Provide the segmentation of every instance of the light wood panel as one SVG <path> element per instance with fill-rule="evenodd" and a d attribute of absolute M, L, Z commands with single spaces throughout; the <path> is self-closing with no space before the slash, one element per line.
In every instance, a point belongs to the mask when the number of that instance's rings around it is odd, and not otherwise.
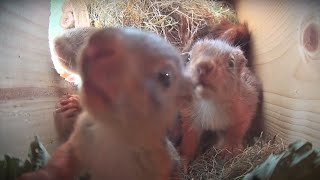
<path fill-rule="evenodd" d="M 52 114 L 58 98 L 64 92 L 68 91 L 69 86 L 63 82 L 54 70 L 52 62 L 50 58 L 48 40 L 48 29 L 50 10 L 50 0 L 2 0 L 0 4 L 0 88 L 0 157 L 5 153 L 9 153 L 15 156 L 26 157 L 29 144 L 33 139 L 34 135 L 38 135 L 50 152 L 55 146 L 55 135 L 53 127 L 53 118 Z"/>
<path fill-rule="evenodd" d="M 83 0 L 70 0 L 73 10 L 75 21 L 75 27 L 88 27 L 90 26 L 90 22 L 88 8 L 85 1 Z"/>
<path fill-rule="evenodd" d="M 253 1 L 240 0 L 236 2 L 237 12 L 241 22 L 247 21 L 252 34 L 253 52 L 254 61 L 253 65 L 263 84 L 263 118 L 267 132 L 273 134 L 279 134 L 287 143 L 299 139 L 305 139 L 313 142 L 316 146 L 320 146 L 320 3 L 316 1 L 283 0 Z"/>

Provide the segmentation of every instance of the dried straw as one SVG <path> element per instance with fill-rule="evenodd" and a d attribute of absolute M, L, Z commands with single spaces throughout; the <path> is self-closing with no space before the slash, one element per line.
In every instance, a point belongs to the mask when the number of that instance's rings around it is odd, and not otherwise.
<path fill-rule="evenodd" d="M 257 166 L 266 160 L 269 155 L 273 153 L 278 154 L 285 150 L 285 146 L 281 139 L 276 137 L 270 138 L 263 138 L 261 135 L 256 141 L 253 146 L 248 147 L 239 154 L 237 156 L 233 157 L 227 161 L 224 160 L 219 156 L 223 150 L 219 150 L 212 148 L 205 153 L 200 156 L 191 164 L 190 168 L 189 173 L 184 175 L 184 179 L 189 180 L 220 180 L 233 179 L 237 180 L 242 179 L 245 175 L 251 171 Z"/>
<path fill-rule="evenodd" d="M 88 4 L 89 10 L 89 16 L 92 22 L 92 26 L 99 27 L 133 27 L 154 32 L 162 36 L 168 41 L 181 49 L 188 45 L 198 31 L 204 28 L 211 27 L 223 20 L 227 20 L 234 23 L 238 22 L 236 14 L 231 5 L 222 1 L 212 0 L 120 0 L 93 0 Z M 285 149 L 281 140 L 273 138 L 272 140 L 261 136 L 253 146 L 248 147 L 239 154 L 226 162 L 220 158 L 221 150 L 212 148 L 197 158 L 191 165 L 188 173 L 182 175 L 186 180 L 235 179 L 242 179 L 244 175 L 252 170 L 258 165 L 265 161 L 271 153 L 279 153 Z"/>
<path fill-rule="evenodd" d="M 145 30 L 154 32 L 162 36 L 171 43 L 176 46 L 182 48 L 190 41 L 195 33 L 205 27 L 212 26 L 225 18 L 231 22 L 237 22 L 236 14 L 231 5 L 221 1 L 205 0 L 125 0 L 121 1 L 115 0 L 93 0 L 89 5 L 89 10 L 90 18 L 92 21 L 92 26 L 99 27 L 123 27 L 127 26 L 139 28 Z"/>

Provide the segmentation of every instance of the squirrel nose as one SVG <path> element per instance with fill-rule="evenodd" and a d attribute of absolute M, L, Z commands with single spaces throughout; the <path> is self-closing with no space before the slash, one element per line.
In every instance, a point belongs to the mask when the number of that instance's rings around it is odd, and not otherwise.
<path fill-rule="evenodd" d="M 208 74 L 209 73 L 213 70 L 213 64 L 209 62 L 202 62 L 197 65 L 197 69 L 199 76 L 203 76 Z"/>

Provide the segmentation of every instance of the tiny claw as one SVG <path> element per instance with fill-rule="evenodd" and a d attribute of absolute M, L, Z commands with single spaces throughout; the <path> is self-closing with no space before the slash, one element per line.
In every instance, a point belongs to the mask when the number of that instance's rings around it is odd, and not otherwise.
<path fill-rule="evenodd" d="M 184 160 L 183 163 L 183 170 L 184 174 L 187 174 L 188 172 L 189 166 L 189 162 L 186 160 Z"/>
<path fill-rule="evenodd" d="M 59 113 L 63 111 L 63 108 L 56 108 L 55 112 L 56 110 L 56 113 Z"/>

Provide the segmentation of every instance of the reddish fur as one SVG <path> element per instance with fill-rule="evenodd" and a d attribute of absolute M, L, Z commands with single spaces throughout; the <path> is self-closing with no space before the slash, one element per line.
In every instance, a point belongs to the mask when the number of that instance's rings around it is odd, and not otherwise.
<path fill-rule="evenodd" d="M 175 149 L 166 139 L 166 130 L 174 119 L 180 99 L 190 96 L 191 90 L 191 83 L 182 75 L 182 62 L 177 50 L 156 35 L 132 29 L 103 28 L 91 36 L 81 53 L 79 66 L 83 83 L 80 95 L 83 111 L 79 117 L 74 130 L 69 140 L 56 151 L 46 167 L 39 171 L 23 175 L 21 179 L 25 180 L 32 179 L 71 179 L 81 173 L 88 171 L 93 179 L 151 179 L 166 180 L 170 179 L 174 164 L 177 159 Z M 164 72 L 169 78 L 169 86 L 163 78 Z"/>
<path fill-rule="evenodd" d="M 58 179 L 63 180 L 69 180 L 75 178 L 74 174 L 77 174 L 78 169 L 77 164 L 77 160 L 74 155 L 72 150 L 72 146 L 68 143 L 66 143 L 58 148 L 46 166 L 46 167 L 38 171 L 30 173 L 25 174 L 20 177 L 19 180 L 54 180 Z"/>
<path fill-rule="evenodd" d="M 246 133 L 250 127 L 252 118 L 250 115 L 253 112 L 249 110 L 242 107 L 242 104 L 238 102 L 235 102 L 237 108 L 234 109 L 234 115 L 233 119 L 236 120 L 236 121 L 233 126 L 230 127 L 226 130 L 225 143 L 223 148 L 228 150 L 233 153 L 236 154 L 240 151 L 239 150 L 243 149 L 243 145 L 242 145 L 244 137 Z"/>
<path fill-rule="evenodd" d="M 250 54 L 250 43 L 251 38 L 247 23 L 233 23 L 229 22 L 226 20 L 222 20 L 219 24 L 212 26 L 214 27 L 208 26 L 198 31 L 193 38 L 193 42 L 189 45 L 188 45 L 184 48 L 183 52 L 189 52 L 194 44 L 196 42 L 201 39 L 220 39 L 225 41 L 234 46 L 240 46 L 241 49 L 244 53 L 246 58 L 249 58 Z"/>
<path fill-rule="evenodd" d="M 217 25 L 212 28 L 208 28 L 204 29 L 197 34 L 194 41 L 193 45 L 197 40 L 202 39 L 220 39 L 225 41 L 229 43 L 234 46 L 240 45 L 241 50 L 244 52 L 245 57 L 249 57 L 249 48 L 250 34 L 247 27 L 247 24 L 235 24 L 225 21 L 220 23 L 222 24 Z M 251 118 L 249 115 L 253 112 L 250 109 L 248 113 L 245 108 L 241 108 L 241 102 L 236 102 L 238 108 L 234 109 L 235 113 L 232 119 L 235 121 L 233 125 L 226 130 L 225 142 L 222 148 L 224 148 L 236 154 L 238 150 L 242 148 L 242 142 L 245 135 L 247 131 L 251 124 Z M 186 108 L 182 108 L 182 113 L 184 117 L 182 122 L 183 126 L 182 131 L 183 138 L 182 139 L 182 143 L 180 146 L 180 151 L 181 155 L 185 160 L 185 171 L 188 167 L 187 166 L 190 161 L 195 157 L 199 145 L 201 131 L 198 133 L 196 128 L 191 128 L 192 124 L 191 115 L 187 110 L 186 114 Z M 192 47 L 189 47 L 189 52 Z"/>
<path fill-rule="evenodd" d="M 180 152 L 183 165 L 183 169 L 185 173 L 188 171 L 188 167 L 191 160 L 193 160 L 198 149 L 200 138 L 200 132 L 192 126 L 192 122 L 188 119 L 183 119 L 182 126 L 183 136 L 180 149 L 179 148 L 179 152 Z"/>
<path fill-rule="evenodd" d="M 236 46 L 240 45 L 241 46 L 241 50 L 247 55 L 247 53 L 249 50 L 250 33 L 248 29 L 247 23 L 239 24 L 228 22 L 227 20 L 223 20 L 218 24 L 212 27 L 208 26 L 208 27 L 201 30 L 195 35 L 192 45 L 197 41 L 201 39 L 219 39 L 224 40 L 231 44 L 232 45 Z M 189 47 L 190 51 L 191 47 Z"/>
<path fill-rule="evenodd" d="M 190 106 L 192 102 L 190 98 L 186 98 L 181 101 L 180 106 L 180 118 L 179 125 L 169 133 L 173 133 L 173 138 L 170 139 L 174 139 L 181 138 L 181 142 L 177 144 L 176 145 L 178 151 L 181 157 L 182 163 L 182 167 L 185 173 L 187 172 L 190 161 L 193 160 L 198 149 L 200 132 L 194 127 L 190 118 L 192 113 L 192 110 Z"/>

